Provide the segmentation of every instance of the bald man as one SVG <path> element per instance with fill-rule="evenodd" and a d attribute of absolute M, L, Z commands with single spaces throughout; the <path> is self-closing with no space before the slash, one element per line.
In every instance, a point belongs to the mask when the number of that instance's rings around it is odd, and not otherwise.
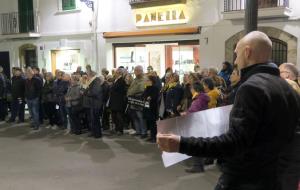
<path fill-rule="evenodd" d="M 216 190 L 282 190 L 281 180 L 279 174 L 285 166 L 279 163 L 282 153 L 294 139 L 295 132 L 300 114 L 300 106 L 299 97 L 291 87 L 280 76 L 279 68 L 275 64 L 267 62 L 271 59 L 272 43 L 266 34 L 256 31 L 250 33 L 240 40 L 236 48 L 235 52 L 237 56 L 235 63 L 241 71 L 241 85 L 238 90 L 233 108 L 230 115 L 229 129 L 227 133 L 217 137 L 209 138 L 204 138 L 182 137 L 170 134 L 158 134 L 157 138 L 158 144 L 161 150 L 169 152 L 178 152 L 192 156 L 203 157 L 216 157 L 222 160 L 221 168 L 222 174 L 216 187 Z"/>

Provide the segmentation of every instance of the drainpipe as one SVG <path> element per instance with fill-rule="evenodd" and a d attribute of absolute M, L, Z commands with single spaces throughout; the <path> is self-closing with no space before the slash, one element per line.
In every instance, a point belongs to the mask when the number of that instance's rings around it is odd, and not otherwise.
<path fill-rule="evenodd" d="M 95 41 L 94 43 L 95 47 L 95 57 L 96 71 L 100 71 L 99 59 L 98 50 L 99 50 L 98 43 L 98 36 L 97 32 L 98 28 L 98 11 L 99 9 L 98 0 L 95 0 L 94 3 L 94 9 L 93 18 L 94 16 L 93 20 L 94 24 L 93 25 L 93 37 Z"/>
<path fill-rule="evenodd" d="M 258 0 L 244 0 L 246 1 L 245 18 L 245 30 L 246 34 L 257 30 L 258 11 Z"/>

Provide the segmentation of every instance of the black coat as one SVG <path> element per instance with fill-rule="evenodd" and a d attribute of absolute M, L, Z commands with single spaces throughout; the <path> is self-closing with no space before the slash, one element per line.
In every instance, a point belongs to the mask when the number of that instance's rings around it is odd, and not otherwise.
<path fill-rule="evenodd" d="M 184 92 L 183 89 L 179 83 L 174 87 L 169 89 L 168 89 L 166 93 L 165 106 L 166 110 L 167 110 L 171 111 L 177 115 L 179 114 L 177 110 L 177 108 L 180 104 L 181 101 L 183 97 Z"/>
<path fill-rule="evenodd" d="M 13 77 L 12 77 L 11 94 L 13 99 L 21 98 L 24 99 L 25 93 L 25 83 L 26 79 L 24 77 L 20 76 L 15 76 Z"/>
<path fill-rule="evenodd" d="M 112 111 L 116 111 L 123 112 L 125 109 L 127 104 L 127 100 L 126 96 L 127 92 L 127 86 L 124 79 L 122 78 L 120 78 L 116 81 L 115 81 L 111 87 L 110 91 L 110 95 L 109 106 Z"/>
<path fill-rule="evenodd" d="M 4 75 L 0 73 L 0 99 L 4 98 L 5 97 L 6 85 L 6 78 L 5 80 L 6 77 Z"/>
<path fill-rule="evenodd" d="M 149 108 L 145 108 L 143 114 L 145 119 L 148 120 L 157 120 L 158 118 L 158 107 L 159 93 L 160 95 L 159 88 L 156 86 L 148 86 L 145 90 L 143 95 L 143 99 L 146 101 L 149 101 Z M 150 102 L 149 100 L 150 98 Z"/>
<path fill-rule="evenodd" d="M 56 100 L 54 101 L 60 105 L 64 105 L 66 103 L 65 100 L 65 96 L 68 90 L 70 83 L 68 81 L 60 80 L 55 80 L 54 82 L 53 91 L 55 99 Z"/>
<path fill-rule="evenodd" d="M 101 84 L 101 79 L 97 77 L 96 77 L 89 86 L 86 90 L 84 96 L 86 96 L 88 103 L 87 107 L 95 109 L 99 109 L 102 108 L 103 104 L 103 92 Z"/>
<path fill-rule="evenodd" d="M 203 157 L 214 157 L 223 158 L 224 162 L 221 167 L 223 173 L 231 176 L 235 179 L 249 179 L 257 177 L 274 176 L 274 184 L 279 165 L 278 161 L 281 153 L 289 143 L 293 140 L 293 136 L 300 117 L 300 108 L 299 97 L 286 81 L 280 78 L 279 73 L 279 69 L 273 64 L 268 63 L 264 64 L 259 64 L 251 66 L 242 70 L 241 81 L 241 85 L 238 90 L 233 108 L 230 115 L 229 131 L 225 134 L 218 137 L 210 138 L 189 138 L 181 137 L 180 152 L 189 155 Z"/>
<path fill-rule="evenodd" d="M 43 87 L 42 92 L 42 101 L 45 102 L 55 102 L 54 91 L 53 92 L 54 86 L 54 82 L 53 80 L 51 81 L 46 81 Z"/>
<path fill-rule="evenodd" d="M 39 79 L 35 77 L 31 78 L 33 79 L 27 79 L 25 83 L 25 98 L 29 100 L 36 99 L 34 98 L 39 98 L 41 96 L 42 88 L 42 84 L 40 80 L 41 79 Z"/>

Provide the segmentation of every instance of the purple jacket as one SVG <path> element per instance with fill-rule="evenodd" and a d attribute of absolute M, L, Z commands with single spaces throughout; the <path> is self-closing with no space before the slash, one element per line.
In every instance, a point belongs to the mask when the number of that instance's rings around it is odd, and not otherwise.
<path fill-rule="evenodd" d="M 191 113 L 200 111 L 208 109 L 208 105 L 210 98 L 204 93 L 200 93 L 199 95 L 194 98 L 190 107 L 188 110 L 188 113 Z"/>

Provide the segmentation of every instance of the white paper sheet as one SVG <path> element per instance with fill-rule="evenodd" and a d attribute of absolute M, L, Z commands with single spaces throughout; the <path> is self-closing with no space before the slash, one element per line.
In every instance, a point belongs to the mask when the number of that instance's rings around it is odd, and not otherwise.
<path fill-rule="evenodd" d="M 189 114 L 185 116 L 164 120 L 158 122 L 158 132 L 162 134 L 173 134 L 182 136 L 187 137 L 211 137 L 218 136 L 225 133 L 229 127 L 229 118 L 230 112 L 232 108 L 232 105 L 229 106 L 221 107 L 207 110 L 199 112 Z M 178 153 L 169 153 L 163 152 L 162 157 L 163 162 L 165 167 L 169 167 L 187 159 L 191 157 L 189 156 Z"/>

